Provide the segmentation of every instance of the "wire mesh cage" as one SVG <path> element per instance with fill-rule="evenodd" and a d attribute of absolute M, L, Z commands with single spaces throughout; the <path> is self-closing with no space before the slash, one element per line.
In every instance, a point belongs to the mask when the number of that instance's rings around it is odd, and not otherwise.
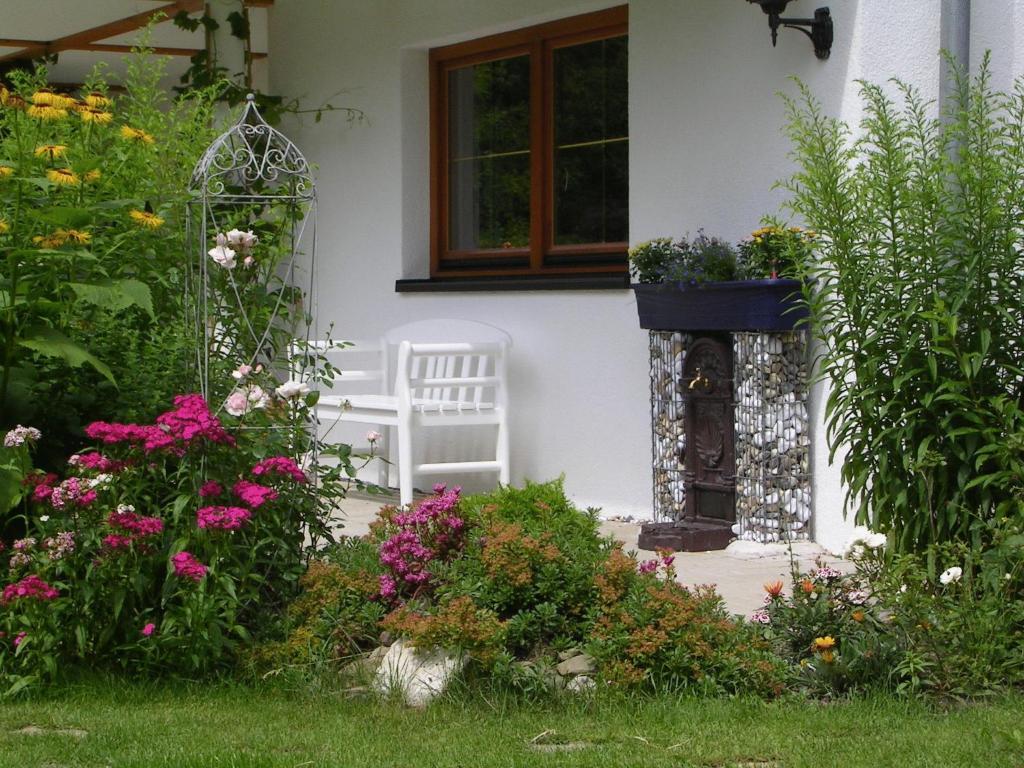
<path fill-rule="evenodd" d="M 655 520 L 672 523 L 684 519 L 686 495 L 684 473 L 686 446 L 685 415 L 685 387 L 683 368 L 686 352 L 693 342 L 693 336 L 681 332 L 649 331 L 649 339 L 652 424 L 653 488 Z"/>
<path fill-rule="evenodd" d="M 196 365 L 201 392 L 215 412 L 267 407 L 271 394 L 248 378 L 253 372 L 270 372 L 286 385 L 289 378 L 302 381 L 305 356 L 300 356 L 298 371 L 291 353 L 296 344 L 316 336 L 316 191 L 308 161 L 291 141 L 263 120 L 250 94 L 236 123 L 208 147 L 193 171 L 187 215 L 187 234 L 193 256 L 189 261 L 189 308 L 196 335 Z"/>

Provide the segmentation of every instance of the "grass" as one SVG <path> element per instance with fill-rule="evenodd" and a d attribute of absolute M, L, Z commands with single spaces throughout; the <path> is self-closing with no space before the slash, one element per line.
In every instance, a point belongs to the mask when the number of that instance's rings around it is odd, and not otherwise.
<path fill-rule="evenodd" d="M 386 703 L 348 700 L 338 695 L 218 686 L 183 686 L 92 682 L 0 704 L 0 766 L 192 767 L 413 766 L 487 767 L 492 766 L 660 766 L 712 768 L 799 768 L 910 766 L 1024 766 L 1024 699 L 1013 697 L 943 712 L 922 704 L 881 698 L 829 704 L 686 699 L 570 700 L 534 707 L 478 699 L 443 701 L 421 712 Z"/>

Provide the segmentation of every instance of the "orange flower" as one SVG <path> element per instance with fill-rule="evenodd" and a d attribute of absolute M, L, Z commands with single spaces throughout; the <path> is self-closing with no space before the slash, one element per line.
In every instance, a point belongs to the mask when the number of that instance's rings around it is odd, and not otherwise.
<path fill-rule="evenodd" d="M 782 594 L 784 586 L 781 580 L 763 584 L 764 591 L 772 598 L 779 598 Z"/>
<path fill-rule="evenodd" d="M 813 592 L 815 588 L 814 582 L 808 579 L 804 579 L 801 583 L 801 589 L 805 594 L 809 594 Z"/>
<path fill-rule="evenodd" d="M 835 656 L 833 652 L 829 650 L 821 652 L 820 657 L 824 663 L 829 664 L 833 663 Z"/>
<path fill-rule="evenodd" d="M 856 610 L 851 613 L 851 617 L 855 622 L 860 623 L 865 620 L 865 614 L 863 610 Z"/>

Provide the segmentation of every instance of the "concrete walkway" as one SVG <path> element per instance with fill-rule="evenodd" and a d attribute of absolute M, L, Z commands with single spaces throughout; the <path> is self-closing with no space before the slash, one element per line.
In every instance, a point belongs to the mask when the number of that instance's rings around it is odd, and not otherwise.
<path fill-rule="evenodd" d="M 727 550 L 701 553 L 677 553 L 675 563 L 678 582 L 688 585 L 714 584 L 731 612 L 748 615 L 763 605 L 764 584 L 782 579 L 788 592 L 790 586 L 791 554 L 787 545 L 759 545 L 746 542 L 734 542 Z M 361 536 L 368 532 L 368 526 L 383 504 L 398 502 L 385 496 L 367 497 L 350 496 L 342 502 L 339 518 L 344 527 L 338 532 L 351 536 Z M 640 525 L 628 522 L 606 521 L 600 526 L 603 532 L 624 543 L 626 551 L 635 551 L 640 561 L 656 558 L 655 552 L 636 549 Z M 792 557 L 798 568 L 803 571 L 813 566 L 817 557 L 831 565 L 847 571 L 849 564 L 823 550 L 813 543 L 796 543 L 792 548 Z"/>

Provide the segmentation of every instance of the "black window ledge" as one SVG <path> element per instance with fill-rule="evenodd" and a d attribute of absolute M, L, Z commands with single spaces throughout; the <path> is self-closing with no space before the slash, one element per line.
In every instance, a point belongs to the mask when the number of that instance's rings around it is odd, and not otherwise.
<path fill-rule="evenodd" d="M 396 279 L 395 290 L 399 293 L 473 292 L 516 291 L 612 290 L 623 290 L 630 287 L 628 274 L 608 274 L 606 275 L 529 276 L 509 277 L 505 276 L 483 277 L 448 277 L 428 279 Z"/>

